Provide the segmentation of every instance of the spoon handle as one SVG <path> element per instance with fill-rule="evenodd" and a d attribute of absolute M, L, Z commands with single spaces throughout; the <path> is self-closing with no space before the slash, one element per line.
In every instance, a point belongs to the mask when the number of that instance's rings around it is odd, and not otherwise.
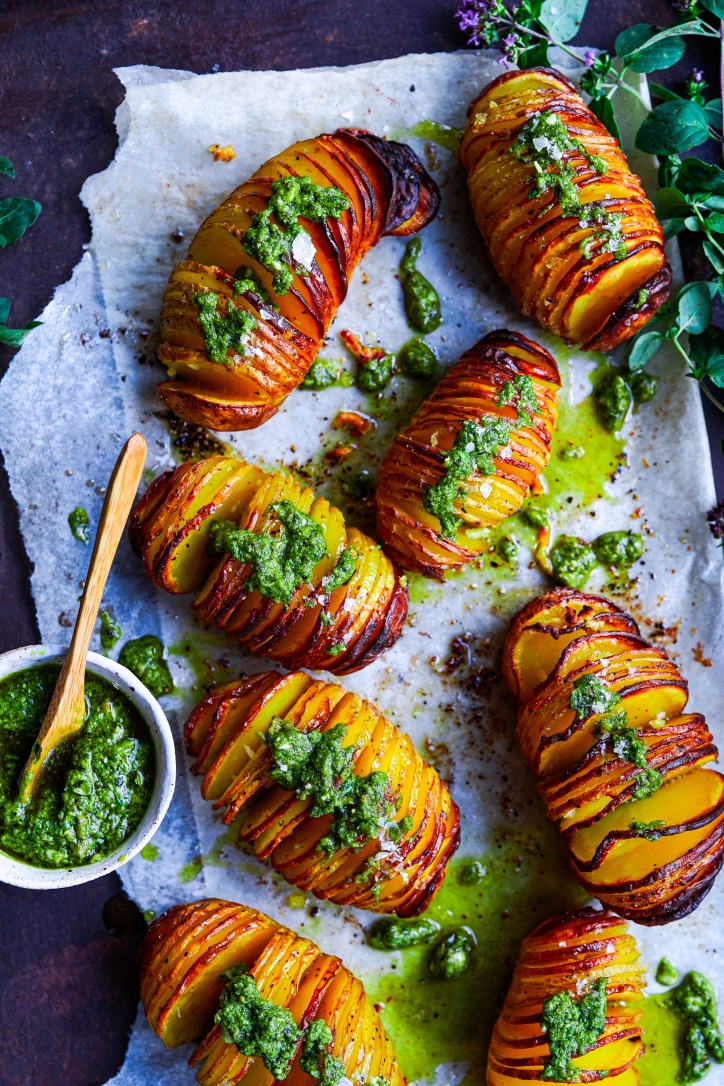
<path fill-rule="evenodd" d="M 137 431 L 127 441 L 118 458 L 109 481 L 70 647 L 61 669 L 51 701 L 36 742 L 21 776 L 20 799 L 28 803 L 49 753 L 61 742 L 81 728 L 85 714 L 84 687 L 86 660 L 92 634 L 108 576 L 138 488 L 146 457 L 146 441 Z"/>

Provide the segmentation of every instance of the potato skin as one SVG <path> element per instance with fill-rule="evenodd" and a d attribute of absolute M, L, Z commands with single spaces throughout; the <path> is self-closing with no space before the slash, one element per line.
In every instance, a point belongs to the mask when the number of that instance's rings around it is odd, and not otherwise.
<path fill-rule="evenodd" d="M 393 559 L 403 568 L 441 580 L 446 571 L 459 568 L 477 556 L 486 544 L 475 531 L 481 527 L 493 527 L 517 511 L 548 460 L 557 411 L 557 398 L 560 379 L 555 361 L 549 353 L 519 333 L 502 330 L 486 335 L 453 365 L 404 430 L 395 438 L 380 467 L 376 491 L 377 531 Z M 505 419 L 510 425 L 511 439 L 507 456 L 496 456 L 494 476 L 473 475 L 466 485 L 468 496 L 463 523 L 454 540 L 440 537 L 440 521 L 423 508 L 424 491 L 444 475 L 443 453 L 448 452 L 465 420 L 476 422 L 484 418 Z M 530 377 L 540 413 L 533 415 L 531 425 L 518 424 L 516 407 L 496 402 L 504 384 L 521 375 Z"/>
<path fill-rule="evenodd" d="M 571 867 L 582 886 L 612 911 L 644 925 L 660 925 L 692 913 L 708 892 L 724 860 L 724 775 L 703 768 L 717 757 L 717 747 L 702 715 L 684 713 L 688 695 L 686 681 L 663 651 L 642 639 L 633 620 L 604 597 L 558 588 L 529 603 L 514 617 L 504 648 L 504 673 L 509 689 L 519 703 L 518 735 L 523 753 L 539 779 L 538 788 L 550 817 L 567 840 Z M 609 689 L 616 691 L 644 750 L 647 771 L 656 771 L 664 779 L 649 797 L 636 798 L 638 769 L 631 761 L 617 756 L 608 738 L 597 730 L 600 713 L 581 720 L 569 705 L 575 680 L 586 674 L 602 676 Z M 653 828 L 648 837 L 635 827 L 636 822 Z"/>
<path fill-rule="evenodd" d="M 407 616 L 408 591 L 396 567 L 370 538 L 353 528 L 346 528 L 341 512 L 281 471 L 269 474 L 234 457 L 218 456 L 183 465 L 156 478 L 132 512 L 130 541 L 154 584 L 173 593 L 198 592 L 194 608 L 205 622 L 231 635 L 256 656 L 265 656 L 292 668 L 302 667 L 344 675 L 367 666 L 398 639 Z M 313 571 L 312 584 L 300 585 L 287 608 L 246 587 L 252 568 L 227 554 L 211 555 L 206 550 L 209 528 L 215 520 L 234 520 L 241 528 L 262 532 L 272 503 L 289 500 L 323 527 L 328 554 Z M 347 546 L 359 554 L 356 571 L 347 583 L 326 594 L 322 582 Z"/>
<path fill-rule="evenodd" d="M 381 913 L 414 916 L 425 910 L 445 877 L 447 865 L 459 842 L 459 813 L 446 785 L 405 736 L 371 703 L 333 683 L 315 680 L 302 671 L 283 676 L 271 671 L 212 690 L 193 710 L 184 730 L 187 752 L 196 759 L 191 772 L 203 775 L 201 792 L 221 813 L 222 822 L 233 825 L 239 841 L 248 845 L 259 858 L 266 859 L 293 885 L 320 898 Z M 341 723 L 347 730 L 346 746 L 355 746 L 354 772 L 362 776 L 381 769 L 389 775 L 389 798 L 399 794 L 401 802 L 394 819 L 413 817 L 413 826 L 390 851 L 376 838 L 357 852 L 342 848 L 330 856 L 316 849 L 328 829 L 330 818 L 309 818 L 310 800 L 298 801 L 268 776 L 273 756 L 261 740 L 274 716 L 282 717 L 303 732 L 328 730 Z M 370 866 L 370 859 L 382 857 L 380 866 Z"/>
<path fill-rule="evenodd" d="M 637 332 L 668 299 L 672 274 L 663 249 L 663 233 L 637 176 L 631 172 L 618 142 L 589 110 L 569 80 L 556 71 L 543 67 L 505 73 L 488 85 L 470 107 L 458 157 L 467 174 L 470 197 L 478 226 L 493 264 L 523 312 L 544 327 L 587 350 L 609 351 Z M 605 210 L 624 214 L 622 233 L 628 254 L 620 261 L 600 249 L 586 260 L 579 244 L 596 230 L 582 227 L 575 216 L 565 216 L 551 194 L 529 197 L 533 168 L 508 153 L 523 124 L 535 113 L 553 112 L 561 121 L 571 137 L 581 142 L 589 153 L 604 158 L 608 166 L 605 175 L 597 175 L 580 151 L 564 151 L 564 160 L 576 170 L 575 183 L 581 203 L 600 202 Z M 642 304 L 640 291 L 648 292 Z"/>
<path fill-rule="evenodd" d="M 339 958 L 322 953 L 313 942 L 286 929 L 255 909 L 216 898 L 172 907 L 155 920 L 149 929 L 139 954 L 141 998 L 149 1025 L 169 1049 L 195 1040 L 200 1042 L 190 1058 L 190 1066 L 198 1068 L 197 1081 L 205 1086 L 218 1086 L 239 1081 L 254 1064 L 253 1082 L 271 1084 L 275 1081 L 270 1074 L 260 1077 L 256 1059 L 243 1056 L 234 1045 L 225 1043 L 214 1021 L 222 988 L 221 974 L 235 964 L 247 967 L 264 998 L 289 1009 L 297 1025 L 303 1028 L 317 1017 L 325 1020 L 333 1035 L 331 1054 L 342 1061 L 349 1077 L 359 1072 L 366 1081 L 379 1075 L 393 1086 L 405 1086 L 391 1042 L 360 982 L 347 970 Z M 311 1080 L 298 1068 L 299 1051 L 285 1080 L 291 1086 L 301 1086 Z"/>
<path fill-rule="evenodd" d="M 576 1000 L 602 978 L 606 978 L 608 1002 L 605 1031 L 584 1058 L 583 1067 L 575 1057 L 572 1061 L 578 1070 L 577 1082 L 597 1082 L 604 1071 L 606 1080 L 625 1086 L 638 1086 L 640 1079 L 634 1063 L 643 1053 L 643 1016 L 640 1008 L 646 979 L 636 943 L 625 922 L 609 912 L 585 908 L 547 920 L 523 941 L 511 984 L 493 1033 L 488 1056 L 486 1086 L 514 1086 L 523 1082 L 545 1081 L 542 1074 L 550 1051 L 545 1034 L 540 1027 L 544 1001 L 555 993 L 566 991 Z"/>
<path fill-rule="evenodd" d="M 159 359 L 168 369 L 168 379 L 159 385 L 159 396 L 169 408 L 188 421 L 223 431 L 236 431 L 257 427 L 275 414 L 281 402 L 302 380 L 317 355 L 333 317 L 347 292 L 350 275 L 368 250 L 386 235 L 407 235 L 424 227 L 436 214 L 439 204 L 439 190 L 410 148 L 357 129 L 342 129 L 294 144 L 264 164 L 206 219 L 190 246 L 187 259 L 176 264 L 163 297 Z M 309 276 L 295 275 L 292 288 L 281 297 L 271 293 L 271 274 L 242 250 L 243 239 L 253 216 L 267 206 L 273 181 L 289 175 L 310 177 L 314 183 L 340 188 L 351 204 L 338 221 L 330 217 L 322 223 L 303 222 L 317 250 Z M 233 300 L 254 316 L 257 326 L 248 334 L 244 354 L 229 350 L 225 365 L 208 358 L 193 296 L 200 290 L 217 294 L 217 310 L 224 313 L 232 296 L 236 270 L 245 266 L 251 268 L 279 310 L 275 310 L 251 290 Z"/>

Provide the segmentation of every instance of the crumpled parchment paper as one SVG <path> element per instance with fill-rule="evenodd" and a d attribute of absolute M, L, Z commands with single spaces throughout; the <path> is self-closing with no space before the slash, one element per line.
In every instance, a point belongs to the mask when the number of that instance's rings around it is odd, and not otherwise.
<path fill-rule="evenodd" d="M 41 637 L 46 644 L 66 641 L 89 554 L 70 534 L 66 516 L 77 505 L 86 506 L 95 525 L 112 464 L 127 434 L 139 427 L 149 440 L 148 478 L 175 463 L 154 387 L 163 372 L 153 362 L 161 297 L 168 276 L 204 217 L 266 158 L 300 138 L 348 125 L 399 137 L 424 118 L 461 128 L 470 97 L 501 71 L 494 54 L 466 52 L 406 57 L 348 68 L 207 75 L 134 67 L 118 71 L 127 93 L 118 113 L 119 151 L 106 171 L 88 180 L 81 194 L 92 217 L 93 241 L 68 282 L 60 287 L 0 386 L 0 440 L 29 558 Z M 494 828 L 504 824 L 552 839 L 514 739 L 514 710 L 499 681 L 476 686 L 459 678 L 494 662 L 510 613 L 545 586 L 542 574 L 523 559 L 517 577 L 506 579 L 470 567 L 450 584 L 419 593 L 403 636 L 386 656 L 344 684 L 371 698 L 419 744 L 450 745 L 454 796 L 462 809 L 462 855 L 485 854 Z M 630 597 L 645 634 L 658 633 L 690 681 L 690 709 L 708 714 L 711 727 L 724 740 L 718 716 L 724 655 L 722 562 L 702 516 L 715 500 L 700 396 L 673 352 L 662 351 L 653 367 L 662 380 L 659 396 L 626 426 L 627 462 L 603 501 L 558 527 L 586 535 L 630 526 L 632 514 L 647 529 L 645 564 L 638 567 Z M 173 903 L 216 894 L 257 906 L 339 954 L 374 988 L 391 959 L 364 946 L 358 921 L 369 923 L 369 915 L 322 905 L 316 918 L 288 906 L 289 887 L 255 861 L 231 848 L 187 771 L 179 737 L 179 776 L 172 808 L 155 839 L 158 860 L 135 859 L 120 870 L 125 888 L 142 909 L 158 912 Z M 446 366 L 486 331 L 503 326 L 525 330 L 559 356 L 565 379 L 563 395 L 577 403 L 591 391 L 588 376 L 600 359 L 573 352 L 520 317 L 486 260 L 467 200 L 463 178 L 452 153 L 413 138 L 443 192 L 442 213 L 424 233 L 420 268 L 440 290 L 445 322 L 430 338 Z M 164 702 L 177 736 L 205 678 L 223 680 L 267 666 L 194 623 L 187 600 L 154 591 L 124 540 L 105 597 L 128 638 L 154 631 L 169 645 L 177 694 Z M 263 428 L 228 438 L 241 456 L 267 464 L 313 462 L 339 408 L 365 410 L 366 400 L 357 390 L 337 387 L 318 394 L 298 390 Z M 324 357 L 343 357 L 337 333 L 345 327 L 394 351 L 410 337 L 395 276 L 405 239 L 386 239 L 364 260 L 332 330 Z M 637 930 L 650 970 L 664 952 L 684 968 L 700 968 L 724 989 L 712 950 L 724 915 L 723 883 L 691 917 L 662 930 Z M 183 1052 L 166 1052 L 138 1014 L 125 1065 L 113 1086 L 171 1086 L 191 1079 Z M 475 1057 L 440 1064 L 432 1051 L 424 1081 L 443 1086 L 484 1082 L 484 1041 Z M 445 676 L 452 637 L 469 633 L 468 671 Z M 421 397 L 419 388 L 400 378 L 396 384 L 399 414 L 411 413 Z M 370 454 L 379 460 L 394 431 L 380 419 Z M 237 155 L 229 164 L 214 162 L 207 148 L 232 143 Z"/>

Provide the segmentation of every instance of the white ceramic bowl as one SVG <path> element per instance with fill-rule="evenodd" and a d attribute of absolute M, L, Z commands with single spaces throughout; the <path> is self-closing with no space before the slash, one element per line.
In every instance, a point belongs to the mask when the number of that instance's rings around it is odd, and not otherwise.
<path fill-rule="evenodd" d="M 138 709 L 149 731 L 155 751 L 156 775 L 154 787 L 148 808 L 133 834 L 115 851 L 100 861 L 69 869 L 61 868 L 53 869 L 37 868 L 0 851 L 0 882 L 34 889 L 56 889 L 88 882 L 114 871 L 135 855 L 150 841 L 164 817 L 173 795 L 176 773 L 174 740 L 168 721 L 160 705 L 150 692 L 130 670 L 99 654 L 89 651 L 86 669 L 114 684 Z M 42 664 L 61 663 L 68 650 L 56 647 L 28 646 L 0 654 L 0 680 L 18 671 Z"/>

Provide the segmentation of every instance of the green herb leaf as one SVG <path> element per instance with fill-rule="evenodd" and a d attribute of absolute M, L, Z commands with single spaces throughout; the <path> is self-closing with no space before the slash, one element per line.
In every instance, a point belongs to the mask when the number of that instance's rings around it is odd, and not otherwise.
<path fill-rule="evenodd" d="M 712 193 L 724 198 L 724 170 L 715 165 L 707 163 L 695 157 L 689 157 L 682 162 L 677 172 L 676 181 L 677 188 L 683 193 L 689 195 L 700 193 Z"/>
<path fill-rule="evenodd" d="M 539 20 L 548 31 L 552 38 L 562 42 L 567 42 L 576 36 L 586 11 L 588 0 L 543 0 L 540 10 Z"/>
<path fill-rule="evenodd" d="M 724 274 L 724 260 L 719 250 L 707 238 L 702 243 L 705 254 L 717 273 L 720 275 Z"/>
<path fill-rule="evenodd" d="M 679 189 L 672 187 L 664 187 L 655 192 L 654 203 L 658 218 L 665 220 L 689 215 L 691 208 L 691 203 Z"/>
<path fill-rule="evenodd" d="M 628 358 L 628 366 L 631 371 L 636 372 L 643 369 L 665 341 L 665 335 L 655 331 L 644 331 L 633 339 Z"/>
<path fill-rule="evenodd" d="M 589 108 L 594 114 L 604 125 L 611 135 L 621 142 L 621 134 L 616 120 L 612 102 L 606 97 L 592 99 L 589 104 Z"/>
<path fill-rule="evenodd" d="M 32 321 L 23 329 L 10 329 L 0 324 L 0 342 L 13 347 L 19 347 L 29 331 L 43 323 L 39 321 Z"/>
<path fill-rule="evenodd" d="M 708 283 L 704 282 L 687 283 L 677 294 L 675 302 L 678 311 L 676 321 L 678 328 L 691 334 L 698 334 L 703 332 L 711 322 L 712 312 L 711 295 Z"/>
<path fill-rule="evenodd" d="M 716 387 L 724 388 L 724 331 L 714 326 L 710 326 L 701 333 L 689 336 L 689 355 L 693 364 L 692 375 L 700 381 L 708 377 Z"/>
<path fill-rule="evenodd" d="M 10 302 L 9 298 L 0 297 L 0 324 L 6 323 L 9 317 L 10 307 Z"/>
<path fill-rule="evenodd" d="M 717 211 L 709 215 L 705 221 L 706 230 L 711 233 L 724 233 L 724 214 Z"/>
<path fill-rule="evenodd" d="M 703 107 L 707 115 L 710 124 L 716 131 L 721 132 L 722 128 L 722 98 L 716 98 L 704 103 Z"/>
<path fill-rule="evenodd" d="M 709 135 L 707 116 L 703 108 L 693 101 L 681 100 L 662 103 L 648 116 L 639 129 L 634 146 L 647 153 L 660 155 L 678 153 L 688 150 L 705 142 Z"/>
<path fill-rule="evenodd" d="M 681 100 L 682 96 L 670 89 L 652 81 L 648 81 L 649 90 L 652 95 L 659 98 L 663 101 L 670 101 Z"/>
<path fill-rule="evenodd" d="M 724 19 L 724 0 L 700 0 L 702 6 L 715 15 L 718 19 Z"/>
<path fill-rule="evenodd" d="M 41 210 L 41 206 L 38 202 L 22 197 L 12 197 L 0 201 L 0 249 L 20 239 L 23 235 L 35 222 Z"/>
<path fill-rule="evenodd" d="M 0 174 L 10 176 L 8 177 L 15 178 L 15 173 L 14 166 L 10 160 L 4 157 L 0 157 Z"/>
<path fill-rule="evenodd" d="M 666 30 L 647 24 L 641 23 L 627 28 L 618 35 L 615 44 L 616 51 L 627 66 L 636 73 L 645 73 L 670 67 L 679 61 L 685 52 L 685 43 L 679 35 L 679 27 L 673 27 Z"/>

